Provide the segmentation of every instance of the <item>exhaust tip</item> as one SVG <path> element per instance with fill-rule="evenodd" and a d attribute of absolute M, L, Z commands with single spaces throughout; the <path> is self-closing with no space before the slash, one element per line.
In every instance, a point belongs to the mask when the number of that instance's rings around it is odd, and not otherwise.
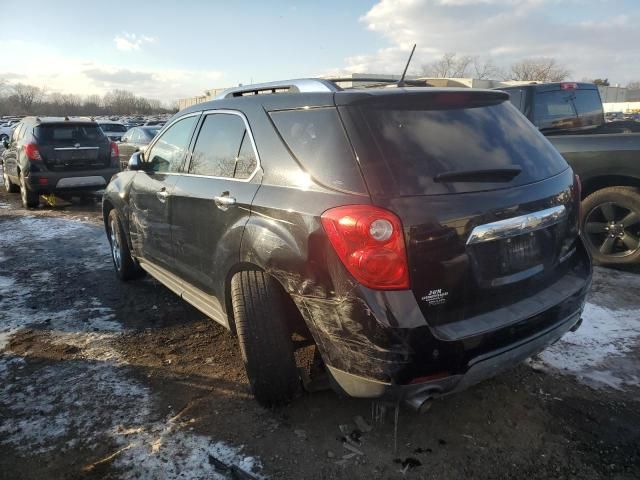
<path fill-rule="evenodd" d="M 406 399 L 405 402 L 411 409 L 420 414 L 426 413 L 431 407 L 433 398 L 431 392 L 421 392 L 411 397 Z"/>

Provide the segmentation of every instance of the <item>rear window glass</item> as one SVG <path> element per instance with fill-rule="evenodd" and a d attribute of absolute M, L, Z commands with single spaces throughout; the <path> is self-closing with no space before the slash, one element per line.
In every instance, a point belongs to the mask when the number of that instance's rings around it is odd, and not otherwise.
<path fill-rule="evenodd" d="M 35 136 L 42 142 L 77 142 L 103 140 L 105 137 L 99 126 L 95 125 L 40 125 L 35 128 Z"/>
<path fill-rule="evenodd" d="M 356 121 L 368 124 L 370 137 L 364 141 L 366 153 L 360 156 L 366 180 L 377 195 L 411 195 L 457 193 L 512 187 L 542 180 L 558 173 L 567 168 L 566 162 L 537 129 L 508 101 L 496 105 L 473 108 L 433 109 L 378 107 L 360 107 L 361 118 Z M 435 181 L 438 174 L 507 168 L 520 167 L 522 171 L 510 181 L 442 182 Z"/>
<path fill-rule="evenodd" d="M 303 167 L 312 177 L 326 186 L 340 190 L 361 193 L 366 193 L 361 175 L 351 147 L 347 138 L 336 108 L 330 107 L 301 110 L 272 112 L 271 117 L 278 131 L 289 149 Z"/>
<path fill-rule="evenodd" d="M 540 129 L 567 128 L 572 128 L 595 125 L 600 125 L 603 121 L 603 111 L 601 101 L 597 90 L 587 89 L 583 90 L 560 90 L 535 93 L 534 122 Z"/>

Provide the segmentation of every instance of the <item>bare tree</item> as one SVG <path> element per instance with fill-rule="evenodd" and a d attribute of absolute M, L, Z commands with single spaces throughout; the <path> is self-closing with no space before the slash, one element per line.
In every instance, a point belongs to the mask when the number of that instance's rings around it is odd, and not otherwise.
<path fill-rule="evenodd" d="M 454 52 L 449 52 L 444 54 L 441 58 L 431 63 L 422 66 L 422 73 L 426 76 L 436 78 L 460 78 L 468 76 L 469 69 L 474 59 L 470 56 L 459 56 Z"/>
<path fill-rule="evenodd" d="M 551 82 L 555 82 L 564 80 L 572 73 L 566 68 L 559 65 L 555 59 L 551 58 L 540 58 L 536 59 L 526 59 L 512 65 L 510 71 L 511 80 Z"/>
<path fill-rule="evenodd" d="M 640 89 L 640 81 L 631 81 L 633 82 L 629 82 L 626 86 L 627 89 L 631 89 L 635 90 L 636 89 Z"/>
<path fill-rule="evenodd" d="M 30 112 L 34 104 L 39 102 L 43 97 L 45 93 L 44 89 L 36 86 L 19 83 L 12 85 L 13 95 L 19 107 L 26 113 Z"/>
<path fill-rule="evenodd" d="M 490 57 L 482 58 L 477 56 L 472 58 L 472 63 L 474 78 L 481 79 L 493 79 L 500 78 L 505 74 L 495 64 Z"/>

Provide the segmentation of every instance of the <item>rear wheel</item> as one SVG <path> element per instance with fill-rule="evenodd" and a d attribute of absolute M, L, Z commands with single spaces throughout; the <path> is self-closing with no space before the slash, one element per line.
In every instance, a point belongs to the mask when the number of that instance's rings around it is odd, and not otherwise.
<path fill-rule="evenodd" d="M 261 271 L 244 271 L 236 274 L 232 279 L 231 292 L 235 322 L 242 354 L 252 391 L 259 403 L 265 406 L 272 406 L 286 403 L 292 400 L 301 385 L 293 352 L 293 344 L 284 313 L 282 294 L 274 279 Z"/>
<path fill-rule="evenodd" d="M 640 194 L 637 189 L 630 187 L 611 187 L 594 192 L 585 199 L 582 206 L 583 212 L 582 230 L 585 243 L 589 249 L 595 261 L 602 264 L 630 264 L 640 261 Z"/>
<path fill-rule="evenodd" d="M 116 274 L 121 280 L 125 281 L 141 277 L 145 273 L 136 262 L 131 255 L 128 244 L 124 235 L 123 228 L 116 210 L 112 209 L 109 213 L 108 220 L 108 232 L 112 258 Z"/>
<path fill-rule="evenodd" d="M 23 207 L 28 209 L 35 208 L 39 205 L 40 201 L 39 195 L 35 192 L 31 191 L 26 184 L 26 180 L 22 171 L 19 175 L 20 183 L 20 190 Z"/>
<path fill-rule="evenodd" d="M 9 193 L 15 193 L 19 192 L 19 187 L 11 182 L 7 173 L 6 169 L 3 169 L 3 179 L 5 190 Z"/>

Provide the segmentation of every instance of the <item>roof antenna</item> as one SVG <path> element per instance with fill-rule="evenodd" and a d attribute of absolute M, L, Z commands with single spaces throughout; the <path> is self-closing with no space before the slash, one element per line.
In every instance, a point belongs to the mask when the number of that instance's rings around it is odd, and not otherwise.
<path fill-rule="evenodd" d="M 405 85 L 405 78 L 407 71 L 413 55 L 416 48 L 416 44 L 414 44 L 411 53 L 405 66 L 404 70 L 400 79 L 397 84 L 397 87 L 404 87 Z"/>

